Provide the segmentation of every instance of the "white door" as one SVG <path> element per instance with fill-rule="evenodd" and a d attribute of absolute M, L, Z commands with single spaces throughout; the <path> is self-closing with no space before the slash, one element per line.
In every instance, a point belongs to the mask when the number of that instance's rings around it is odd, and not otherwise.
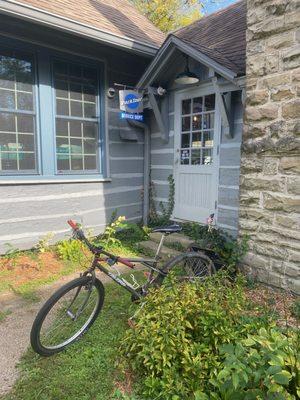
<path fill-rule="evenodd" d="M 175 197 L 174 218 L 191 221 L 205 223 L 208 216 L 216 211 L 216 207 L 218 184 L 218 169 L 219 165 L 218 154 L 219 134 L 221 122 L 220 114 L 216 106 L 216 99 L 212 89 L 208 90 L 195 89 L 176 94 L 175 101 L 175 129 L 174 133 L 175 155 L 174 175 L 175 183 Z"/>

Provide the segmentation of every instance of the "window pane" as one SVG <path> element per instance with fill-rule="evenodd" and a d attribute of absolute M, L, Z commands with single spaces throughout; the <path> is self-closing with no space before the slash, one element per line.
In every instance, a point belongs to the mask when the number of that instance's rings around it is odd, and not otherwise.
<path fill-rule="evenodd" d="M 183 100 L 182 103 L 182 113 L 183 115 L 187 114 L 191 114 L 191 100 L 189 99 L 187 100 Z"/>
<path fill-rule="evenodd" d="M 83 103 L 81 102 L 75 101 L 71 101 L 71 111 L 70 115 L 72 116 L 79 117 L 83 117 Z"/>
<path fill-rule="evenodd" d="M 34 136 L 30 134 L 19 134 L 18 136 L 18 140 L 20 148 L 20 150 L 34 152 Z"/>
<path fill-rule="evenodd" d="M 14 114 L 6 113 L 0 113 L 0 131 L 3 132 L 15 132 L 15 118 Z"/>
<path fill-rule="evenodd" d="M 4 171 L 15 171 L 18 169 L 17 154 L 15 153 L 5 153 L 1 151 L 0 154 L 0 161 L 1 169 Z"/>
<path fill-rule="evenodd" d="M 181 150 L 181 164 L 185 165 L 189 164 L 189 160 L 190 150 L 186 149 L 188 150 L 184 149 L 186 150 Z"/>
<path fill-rule="evenodd" d="M 96 156 L 85 156 L 84 159 L 85 166 L 85 170 L 96 170 L 97 168 L 97 163 Z"/>
<path fill-rule="evenodd" d="M 181 147 L 184 148 L 189 148 L 190 146 L 190 134 L 182 134 L 181 137 Z"/>
<path fill-rule="evenodd" d="M 3 108 L 11 109 L 15 109 L 15 93 L 14 91 L 4 90 L 0 89 L 0 107 Z"/>
<path fill-rule="evenodd" d="M 82 130 L 82 123 L 79 121 L 71 121 L 70 120 L 69 125 L 70 136 L 75 137 L 81 137 L 82 135 L 81 128 Z"/>
<path fill-rule="evenodd" d="M 84 154 L 96 154 L 96 144 L 94 140 L 89 139 L 85 139 L 83 143 L 84 145 Z"/>
<path fill-rule="evenodd" d="M 192 136 L 192 147 L 201 147 L 202 143 L 201 142 L 201 133 L 199 132 L 195 133 L 193 133 Z"/>
<path fill-rule="evenodd" d="M 56 102 L 57 111 L 56 109 L 56 111 L 58 115 L 69 115 L 69 102 L 65 100 L 58 99 Z"/>
<path fill-rule="evenodd" d="M 33 98 L 32 94 L 29 93 L 17 92 L 17 109 L 22 110 L 27 110 L 25 111 L 33 110 Z"/>
<path fill-rule="evenodd" d="M 30 115 L 20 115 L 20 113 L 17 117 L 17 121 L 18 131 L 24 133 L 34 133 L 34 117 Z"/>
<path fill-rule="evenodd" d="M 82 88 L 81 84 L 75 83 L 70 83 L 70 98 L 74 100 L 82 100 Z"/>
<path fill-rule="evenodd" d="M 35 168 L 35 162 L 34 153 L 19 153 L 19 168 L 22 170 L 34 170 Z"/>
<path fill-rule="evenodd" d="M 205 96 L 205 110 L 203 111 L 213 111 L 215 108 L 215 96 L 214 94 L 210 94 L 212 95 Z"/>
<path fill-rule="evenodd" d="M 201 151 L 199 150 L 192 150 L 191 159 L 191 164 L 194 165 L 200 165 L 201 163 Z"/>
<path fill-rule="evenodd" d="M 190 129 L 190 117 L 183 117 L 182 120 L 182 131 L 189 131 Z"/>
<path fill-rule="evenodd" d="M 214 113 L 203 114 L 203 129 L 213 129 L 214 127 Z"/>
<path fill-rule="evenodd" d="M 203 149 L 203 158 L 202 163 L 205 165 L 209 165 L 213 163 L 213 156 L 212 158 L 213 153 L 213 149 Z"/>
<path fill-rule="evenodd" d="M 193 113 L 199 113 L 203 111 L 203 98 L 201 97 L 197 97 L 199 98 L 194 98 L 193 101 Z"/>
<path fill-rule="evenodd" d="M 71 158 L 71 169 L 74 170 L 83 170 L 83 157 L 78 155 L 72 155 Z"/>
<path fill-rule="evenodd" d="M 202 116 L 200 115 L 194 115 L 192 118 L 192 129 L 195 130 L 199 130 L 201 129 L 202 121 Z"/>
<path fill-rule="evenodd" d="M 97 109 L 98 91 L 97 70 L 93 68 L 86 68 L 80 65 L 71 63 L 55 62 L 54 67 L 54 74 L 56 78 L 61 77 L 55 80 L 56 90 L 56 106 L 57 116 L 56 120 L 57 152 L 57 168 L 59 173 L 66 171 L 70 172 L 75 171 L 96 170 L 98 163 L 98 128 Z"/>
<path fill-rule="evenodd" d="M 206 147 L 213 147 L 213 143 L 214 131 L 205 131 L 207 132 L 203 132 L 203 146 Z"/>
<path fill-rule="evenodd" d="M 60 173 L 64 171 L 69 171 L 70 169 L 70 165 L 69 158 L 65 158 L 67 157 L 63 158 L 58 158 L 57 161 L 57 165 L 58 173 Z"/>
<path fill-rule="evenodd" d="M 35 116 L 34 111 L 35 107 L 34 100 L 34 66 L 32 57 L 21 52 L 1 49 L 0 52 L 0 108 L 5 108 L 11 110 L 10 114 L 0 110 L 0 172 L 27 172 L 36 170 L 35 129 Z M 23 114 L 24 110 L 28 114 Z"/>
<path fill-rule="evenodd" d="M 62 81 L 58 80 L 55 82 L 56 92 L 56 97 L 63 98 L 68 98 L 68 82 L 66 81 Z"/>

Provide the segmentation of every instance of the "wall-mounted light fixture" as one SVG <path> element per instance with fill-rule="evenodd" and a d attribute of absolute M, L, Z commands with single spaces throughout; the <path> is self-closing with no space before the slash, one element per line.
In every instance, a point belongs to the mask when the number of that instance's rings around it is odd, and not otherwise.
<path fill-rule="evenodd" d="M 186 54 L 185 59 L 186 57 L 186 66 L 184 71 L 178 74 L 176 78 L 175 77 L 175 81 L 177 84 L 188 85 L 194 84 L 199 82 L 199 79 L 196 74 L 190 71 L 189 68 L 189 58 Z"/>

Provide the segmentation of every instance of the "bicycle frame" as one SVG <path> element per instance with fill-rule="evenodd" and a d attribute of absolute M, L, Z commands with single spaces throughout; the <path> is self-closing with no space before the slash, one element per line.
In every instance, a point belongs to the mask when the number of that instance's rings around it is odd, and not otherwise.
<path fill-rule="evenodd" d="M 142 298 L 146 291 L 149 286 L 155 281 L 154 274 L 156 272 L 160 275 L 167 276 L 161 269 L 157 267 L 160 257 L 160 252 L 167 234 L 163 233 L 157 248 L 154 258 L 129 258 L 123 259 L 103 250 L 99 250 L 98 254 L 96 253 L 93 260 L 91 267 L 86 271 L 86 274 L 91 273 L 94 277 L 94 272 L 96 268 L 108 276 L 115 282 L 124 288 L 132 294 L 138 298 Z M 120 263 L 134 269 L 136 263 L 144 265 L 151 270 L 150 274 L 145 285 L 135 287 L 124 278 L 118 273 L 114 274 L 107 268 L 101 263 L 105 261 L 108 265 L 112 266 L 116 264 L 116 263 Z M 107 258 L 101 258 L 101 254 L 105 255 Z M 141 292 L 137 291 L 142 288 Z"/>

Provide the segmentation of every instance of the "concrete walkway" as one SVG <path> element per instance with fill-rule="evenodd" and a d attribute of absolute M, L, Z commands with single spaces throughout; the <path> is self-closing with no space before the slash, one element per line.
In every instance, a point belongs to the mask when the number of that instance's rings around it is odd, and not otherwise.
<path fill-rule="evenodd" d="M 67 282 L 79 276 L 79 272 L 62 278 L 53 284 L 42 287 L 37 291 L 40 300 L 34 303 L 28 302 L 21 297 L 13 293 L 7 293 L 0 295 L 0 310 L 3 312 L 9 312 L 4 321 L 0 322 L 0 396 L 10 391 L 18 376 L 18 370 L 16 367 L 21 357 L 27 349 L 30 343 L 29 337 L 32 324 L 35 317 L 42 304 L 47 300 L 54 291 Z M 101 272 L 96 274 L 100 280 L 104 283 L 111 281 L 111 279 Z M 125 267 L 118 267 L 121 273 L 129 272 L 129 268 Z"/>

